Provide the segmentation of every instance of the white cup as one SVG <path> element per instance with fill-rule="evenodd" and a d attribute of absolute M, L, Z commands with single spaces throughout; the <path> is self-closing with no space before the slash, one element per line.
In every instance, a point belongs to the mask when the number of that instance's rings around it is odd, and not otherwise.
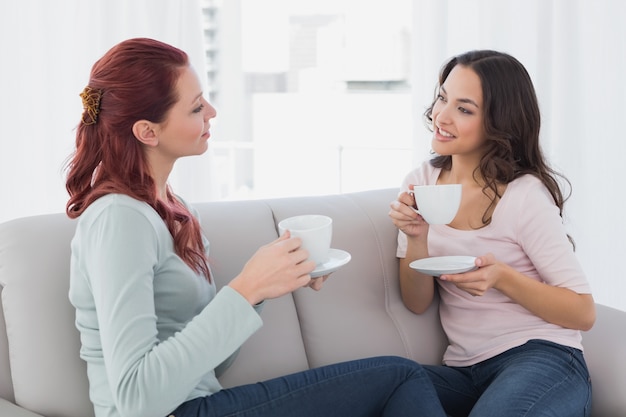
<path fill-rule="evenodd" d="M 298 237 L 302 240 L 302 247 L 309 252 L 309 260 L 315 261 L 317 265 L 324 263 L 328 260 L 332 235 L 332 218 L 323 215 L 307 214 L 287 218 L 279 222 L 278 226 L 281 237 L 288 229 L 291 233 L 291 236 Z"/>
<path fill-rule="evenodd" d="M 443 184 L 441 185 L 430 185 L 414 186 L 413 191 L 408 191 L 414 195 L 418 213 L 422 216 L 427 223 L 432 224 L 449 224 L 455 217 L 460 205 L 462 190 L 462 184 Z"/>

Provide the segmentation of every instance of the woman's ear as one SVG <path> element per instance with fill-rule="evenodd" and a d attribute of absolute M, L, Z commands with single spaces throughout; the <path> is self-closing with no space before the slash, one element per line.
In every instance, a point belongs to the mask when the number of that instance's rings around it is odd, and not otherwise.
<path fill-rule="evenodd" d="M 156 132 L 156 128 L 155 124 L 149 121 L 145 120 L 140 120 L 135 122 L 132 129 L 135 138 L 145 145 L 153 147 L 158 145 L 158 138 Z"/>

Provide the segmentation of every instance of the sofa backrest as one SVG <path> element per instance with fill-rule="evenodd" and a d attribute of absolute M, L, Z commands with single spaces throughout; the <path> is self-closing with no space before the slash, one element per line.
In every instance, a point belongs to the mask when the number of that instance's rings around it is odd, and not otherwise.
<path fill-rule="evenodd" d="M 352 260 L 346 266 L 334 273 L 319 293 L 305 288 L 283 297 L 268 301 L 262 314 L 264 326 L 245 343 L 236 362 L 220 379 L 224 386 L 238 385 L 334 362 L 368 356 L 394 354 L 409 357 L 424 363 L 434 363 L 440 360 L 444 341 L 434 305 L 424 315 L 416 316 L 403 307 L 397 282 L 396 231 L 388 217 L 389 204 L 396 196 L 396 190 L 386 189 L 339 195 L 231 202 L 215 202 L 196 204 L 204 230 L 211 244 L 211 267 L 218 286 L 223 285 L 235 276 L 258 247 L 277 238 L 277 222 L 289 216 L 307 213 L 325 214 L 333 218 L 333 247 L 351 252 Z M 14 220 L 0 225 L 0 396 L 25 408 L 49 417 L 93 417 L 93 410 L 89 400 L 85 364 L 79 357 L 79 335 L 74 326 L 74 311 L 68 300 L 70 242 L 76 224 L 61 213 Z"/>
<path fill-rule="evenodd" d="M 332 247 L 348 251 L 353 257 L 348 264 L 332 274 L 320 292 L 306 288 L 268 303 L 262 313 L 264 325 L 243 347 L 237 360 L 220 380 L 225 386 L 229 386 L 340 361 L 370 356 L 392 354 L 411 358 L 424 363 L 436 363 L 440 361 L 445 344 L 445 337 L 439 323 L 436 303 L 423 315 L 417 316 L 406 309 L 401 300 L 398 282 L 398 262 L 396 256 L 397 231 L 388 216 L 389 204 L 397 195 L 397 189 L 385 189 L 338 195 L 275 199 L 255 201 L 206 203 L 194 205 L 199 211 L 204 230 L 211 244 L 211 256 L 212 270 L 219 285 L 223 285 L 237 274 L 243 264 L 259 246 L 278 237 L 277 225 L 282 219 L 299 214 L 323 214 L 333 218 L 333 232 Z M 223 239 L 230 234 L 235 239 Z"/>
<path fill-rule="evenodd" d="M 49 417 L 88 417 L 93 415 L 93 408 L 89 400 L 85 365 L 78 356 L 80 346 L 79 335 L 74 325 L 74 310 L 68 300 L 70 252 L 70 242 L 76 225 L 63 214 L 54 214 L 19 219 L 0 225 L 0 283 L 3 320 L 0 325 L 0 396 L 12 400 L 22 407 Z"/>

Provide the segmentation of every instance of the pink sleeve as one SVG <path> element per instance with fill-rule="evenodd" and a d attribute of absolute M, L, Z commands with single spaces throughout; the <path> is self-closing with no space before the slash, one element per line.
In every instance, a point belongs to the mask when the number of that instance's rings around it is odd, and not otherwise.
<path fill-rule="evenodd" d="M 592 293 L 585 274 L 574 252 L 574 248 L 567 235 L 567 231 L 564 225 L 558 209 L 548 191 L 538 179 L 533 178 L 529 181 L 520 182 L 519 186 L 524 189 L 515 190 L 515 195 L 519 197 L 517 203 L 521 209 L 517 211 L 517 217 L 514 229 L 517 236 L 519 244 L 532 262 L 541 280 L 551 285 L 568 288 L 579 293 Z"/>

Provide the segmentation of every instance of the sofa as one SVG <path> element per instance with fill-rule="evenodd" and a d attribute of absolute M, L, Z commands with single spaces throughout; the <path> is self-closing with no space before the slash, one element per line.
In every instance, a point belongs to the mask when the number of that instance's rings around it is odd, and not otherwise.
<path fill-rule="evenodd" d="M 395 256 L 397 231 L 388 217 L 389 204 L 397 194 L 396 189 L 381 189 L 346 194 L 193 204 L 199 211 L 203 228 L 211 244 L 211 267 L 218 286 L 224 285 L 239 272 L 244 263 L 259 246 L 277 238 L 277 222 L 286 217 L 307 213 L 326 214 L 334 219 L 332 247 L 348 251 L 352 257 L 349 263 L 333 273 L 320 292 L 306 288 L 267 302 L 262 314 L 264 326 L 242 346 L 236 362 L 219 378 L 225 387 L 256 381 L 339 361 L 378 355 L 397 355 L 432 364 L 440 362 L 446 341 L 438 320 L 436 302 L 424 314 L 414 315 L 403 306 L 398 287 L 398 262 Z M 74 324 L 74 311 L 68 300 L 70 245 L 76 223 L 61 213 L 12 220 L 0 225 L 0 417 L 88 417 L 94 414 L 89 399 L 85 364 L 79 357 L 79 336 Z M 592 416 L 597 417 L 626 417 L 626 312 L 598 304 L 596 325 L 584 335 L 584 344 L 593 384 Z"/>

